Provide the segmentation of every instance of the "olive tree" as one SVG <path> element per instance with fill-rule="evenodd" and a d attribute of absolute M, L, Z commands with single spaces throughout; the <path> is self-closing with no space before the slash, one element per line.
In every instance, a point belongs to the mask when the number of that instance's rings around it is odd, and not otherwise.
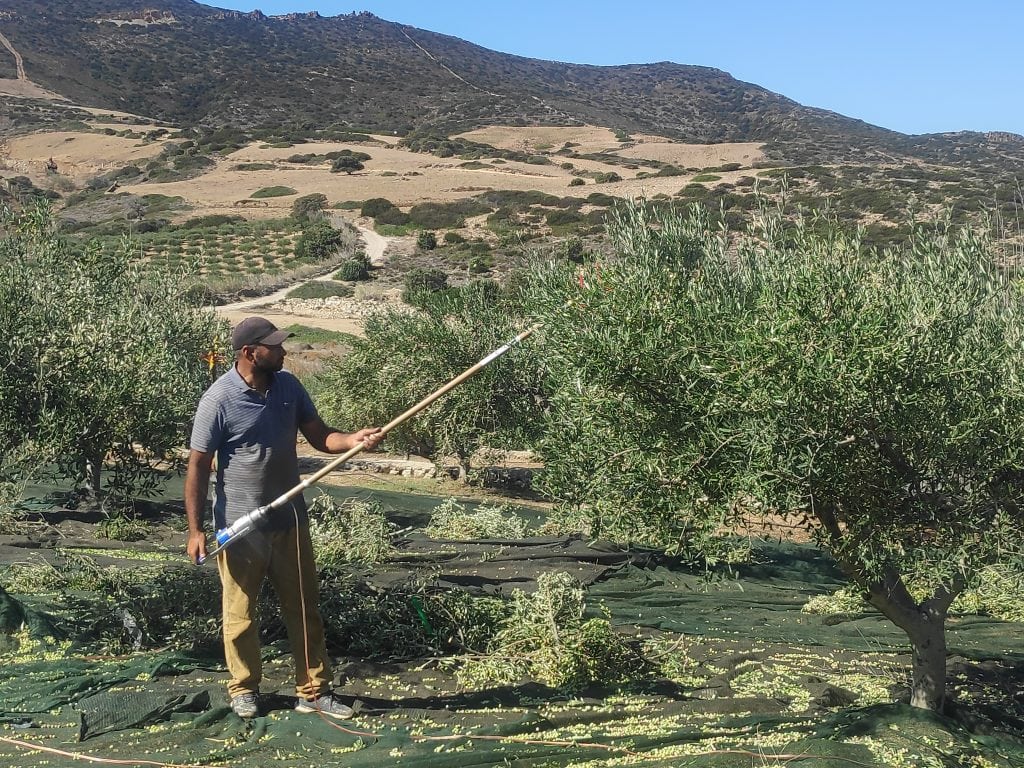
<path fill-rule="evenodd" d="M 0 243 L 0 333 L 5 340 L 5 365 L 0 368 L 0 462 L 13 472 L 12 464 L 50 465 L 62 476 L 81 483 L 93 495 L 100 493 L 100 468 L 109 469 L 108 489 L 125 498 L 150 489 L 159 477 L 156 464 L 168 460 L 183 443 L 196 401 L 211 380 L 206 355 L 213 347 L 219 326 L 212 312 L 196 307 L 187 296 L 188 281 L 179 276 L 145 272 L 127 240 L 111 253 L 91 244 L 81 249 L 56 233 L 49 210 L 43 205 L 16 216 L 6 211 L 3 220 L 5 234 Z"/>
<path fill-rule="evenodd" d="M 984 235 L 941 226 L 917 227 L 902 251 L 875 252 L 828 220 L 801 220 L 792 225 L 762 211 L 758 231 L 737 238 L 713 227 L 700 209 L 684 215 L 640 205 L 619 209 L 610 228 L 616 256 L 590 266 L 550 265 L 537 272 L 534 302 L 545 328 L 543 354 L 551 370 L 552 406 L 542 450 L 549 492 L 566 508 L 587 515 L 595 532 L 676 547 L 704 547 L 720 529 L 760 514 L 780 515 L 805 527 L 832 554 L 875 607 L 908 634 L 913 651 L 912 705 L 938 710 L 944 703 L 946 664 L 945 620 L 952 600 L 975 581 L 982 566 L 1020 551 L 1019 505 L 1024 487 L 1024 318 L 1016 285 L 1000 268 Z"/>
<path fill-rule="evenodd" d="M 328 421 L 335 424 L 386 423 L 465 370 L 522 330 L 521 313 L 516 301 L 500 291 L 495 283 L 479 283 L 438 293 L 417 311 L 388 311 L 371 316 L 365 324 L 365 338 L 353 340 L 353 348 L 345 357 L 329 360 L 316 385 L 316 400 Z M 392 450 L 407 450 L 436 460 L 456 456 L 463 479 L 467 479 L 473 453 L 480 448 L 528 448 L 541 424 L 539 416 L 543 402 L 539 367 L 534 356 L 518 349 L 490 365 L 388 435 L 387 444 Z"/>

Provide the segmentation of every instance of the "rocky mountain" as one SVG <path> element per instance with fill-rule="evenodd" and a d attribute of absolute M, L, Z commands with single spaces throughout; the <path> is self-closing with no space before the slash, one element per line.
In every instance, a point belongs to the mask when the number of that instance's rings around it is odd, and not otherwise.
<path fill-rule="evenodd" d="M 188 0 L 4 0 L 0 8 L 0 30 L 21 57 L 24 74 L 36 84 L 80 104 L 126 111 L 178 124 L 249 129 L 291 125 L 300 129 L 447 134 L 488 124 L 596 124 L 623 131 L 651 133 L 690 142 L 766 141 L 770 157 L 790 163 L 872 163 L 917 160 L 1003 170 L 1024 168 L 1024 138 L 1014 134 L 959 133 L 909 136 L 824 110 L 805 107 L 785 97 L 712 68 L 666 62 L 623 66 L 589 66 L 537 60 L 495 52 L 459 39 L 380 19 L 368 12 L 327 18 L 314 13 L 273 17 L 218 9 Z M 18 78 L 15 57 L 0 55 L 0 78 Z"/>

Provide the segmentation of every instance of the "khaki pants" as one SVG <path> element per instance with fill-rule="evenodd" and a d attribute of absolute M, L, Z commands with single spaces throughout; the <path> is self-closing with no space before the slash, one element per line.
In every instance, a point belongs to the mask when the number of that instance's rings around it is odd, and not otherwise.
<path fill-rule="evenodd" d="M 269 576 L 278 598 L 293 654 L 297 694 L 300 698 L 313 699 L 331 690 L 332 673 L 324 639 L 323 625 L 319 611 L 319 583 L 307 524 L 285 531 L 253 532 L 235 542 L 218 556 L 218 566 L 222 584 L 223 632 L 226 663 L 231 677 L 228 686 L 229 697 L 257 691 L 263 676 L 258 623 L 255 618 L 257 602 L 264 577 Z"/>

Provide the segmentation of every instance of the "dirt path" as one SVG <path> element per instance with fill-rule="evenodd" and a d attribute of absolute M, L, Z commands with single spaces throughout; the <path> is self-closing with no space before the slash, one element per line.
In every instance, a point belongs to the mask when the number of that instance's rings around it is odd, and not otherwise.
<path fill-rule="evenodd" d="M 17 79 L 23 82 L 27 82 L 28 80 L 21 55 L 4 35 L 0 32 L 0 43 L 14 56 L 17 72 Z"/>
<path fill-rule="evenodd" d="M 326 330 L 342 332 L 358 336 L 363 336 L 363 320 L 358 318 L 329 318 L 270 311 L 259 309 L 258 314 L 281 328 L 295 324 L 319 328 Z M 222 307 L 218 307 L 216 312 L 234 326 L 243 319 L 257 312 L 241 309 L 226 309 Z"/>
<path fill-rule="evenodd" d="M 356 225 L 364 241 L 367 255 L 372 266 L 379 267 L 385 265 L 385 253 L 389 242 L 388 238 L 377 233 L 371 229 Z"/>

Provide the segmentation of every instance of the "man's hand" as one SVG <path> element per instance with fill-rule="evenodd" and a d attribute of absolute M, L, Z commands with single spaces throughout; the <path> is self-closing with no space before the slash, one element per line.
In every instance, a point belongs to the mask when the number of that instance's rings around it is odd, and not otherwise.
<path fill-rule="evenodd" d="M 365 451 L 374 451 L 385 438 L 379 427 L 368 427 L 353 433 L 354 443 L 356 445 L 363 443 Z"/>
<path fill-rule="evenodd" d="M 357 447 L 363 445 L 364 450 L 371 451 L 375 449 L 384 438 L 379 427 L 368 427 L 355 432 L 343 432 L 330 427 L 320 418 L 316 418 L 300 425 L 300 430 L 311 446 L 317 450 L 327 453 L 340 454 Z"/>
<path fill-rule="evenodd" d="M 205 559 L 207 554 L 206 541 L 206 534 L 202 531 L 190 531 L 187 543 L 187 553 L 192 562 L 198 565 Z"/>
<path fill-rule="evenodd" d="M 214 457 L 214 452 L 203 452 L 191 449 L 186 477 L 184 501 L 189 533 L 186 548 L 188 555 L 195 564 L 199 564 L 206 555 L 206 542 L 203 522 L 209 481 Z"/>

